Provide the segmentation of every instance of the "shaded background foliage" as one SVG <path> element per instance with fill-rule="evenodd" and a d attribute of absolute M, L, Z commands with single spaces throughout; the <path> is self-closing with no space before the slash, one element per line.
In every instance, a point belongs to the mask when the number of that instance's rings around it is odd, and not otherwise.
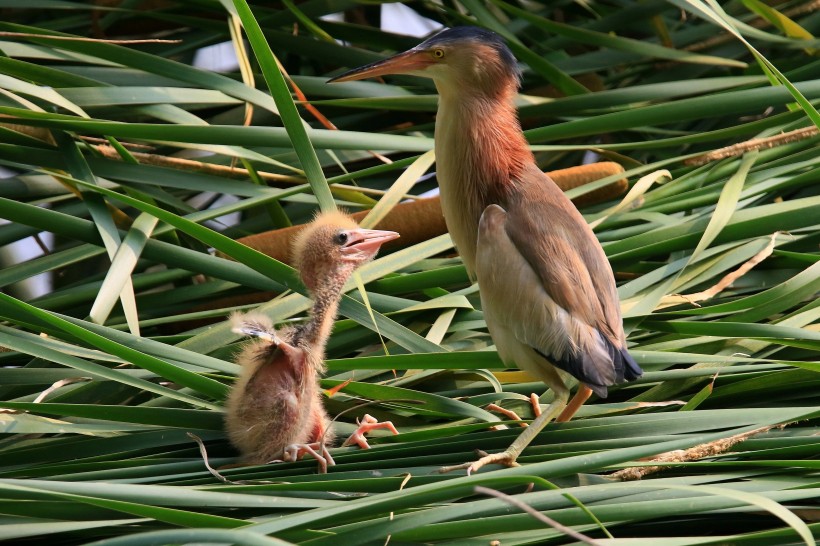
<path fill-rule="evenodd" d="M 374 449 L 335 448 L 336 468 L 317 476 L 314 462 L 222 469 L 223 483 L 207 471 L 191 432 L 203 440 L 214 468 L 237 461 L 222 431 L 221 405 L 237 369 L 230 359 L 241 341 L 224 322 L 231 311 L 258 307 L 280 323 L 302 320 L 309 301 L 290 268 L 233 240 L 307 221 L 319 205 L 366 210 L 381 201 L 368 222 L 397 202 L 435 188 L 428 170 L 436 102 L 431 82 L 410 78 L 329 86 L 328 76 L 416 44 L 418 39 L 378 30 L 379 5 L 325 0 L 282 5 L 217 2 L 27 2 L 0 2 L 0 163 L 9 173 L 0 184 L 0 244 L 40 242 L 46 251 L 0 270 L 0 344 L 9 349 L 0 355 L 0 539 L 60 543 L 148 544 L 193 542 L 349 544 L 575 544 L 575 540 L 502 501 L 474 493 L 476 484 L 499 489 L 604 544 L 810 544 L 817 533 L 818 289 L 818 100 L 820 96 L 816 2 L 597 1 L 593 2 L 411 2 L 409 8 L 444 25 L 480 24 L 505 35 L 524 68 L 520 108 L 522 124 L 545 171 L 601 158 L 622 163 L 631 186 L 630 196 L 583 207 L 616 271 L 631 351 L 646 371 L 644 378 L 584 407 L 576 421 L 549 426 L 523 454 L 520 468 L 483 471 L 472 477 L 436 474 L 437 467 L 469 460 L 474 449 L 503 450 L 519 429 L 487 430 L 501 418 L 481 408 L 494 401 L 530 417 L 528 396 L 545 388 L 519 372 L 503 370 L 485 328 L 477 296 L 445 234 L 385 254 L 359 274 L 365 290 L 348 293 L 331 341 L 325 389 L 353 380 L 325 401 L 342 434 L 365 412 L 394 421 L 403 434 L 375 440 Z M 613 480 L 610 472 L 663 452 L 697 446 L 762 428 L 767 430 L 721 452 L 628 483 Z M 242 68 L 220 74 L 193 67 L 198 49 L 232 40 Z M 693 163 L 692 158 L 724 147 L 775 136 L 772 145 L 745 148 L 745 153 Z M 32 293 L 22 282 L 46 272 L 53 283 L 45 293 Z M 295 90 L 340 130 L 330 130 Z M 346 11 L 344 23 L 321 20 L 320 16 Z M 271 50 L 292 79 L 280 81 Z M 703 294 L 733 272 L 735 283 Z M 569 191 L 575 197 L 611 180 Z"/>

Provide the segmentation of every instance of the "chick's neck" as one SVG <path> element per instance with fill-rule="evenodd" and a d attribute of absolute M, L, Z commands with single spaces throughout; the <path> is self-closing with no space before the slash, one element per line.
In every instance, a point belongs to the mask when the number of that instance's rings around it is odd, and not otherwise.
<path fill-rule="evenodd" d="M 313 305 L 309 314 L 309 319 L 301 331 L 300 339 L 311 352 L 320 371 L 324 370 L 324 354 L 325 346 L 334 325 L 343 288 L 352 271 L 352 267 L 345 266 L 324 276 L 321 281 L 315 286 L 310 287 L 311 295 L 314 301 Z"/>

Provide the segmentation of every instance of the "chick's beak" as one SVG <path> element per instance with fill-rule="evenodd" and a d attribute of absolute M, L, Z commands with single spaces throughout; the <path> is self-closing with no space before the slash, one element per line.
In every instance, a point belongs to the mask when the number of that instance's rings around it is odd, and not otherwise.
<path fill-rule="evenodd" d="M 399 237 L 398 233 L 392 231 L 372 230 L 358 228 L 348 231 L 348 241 L 341 249 L 342 255 L 351 260 L 366 260 L 372 258 L 378 251 L 382 244 Z"/>
<path fill-rule="evenodd" d="M 358 80 L 390 74 L 403 74 L 416 73 L 423 70 L 435 62 L 426 51 L 411 49 L 388 58 L 360 67 L 351 70 L 329 80 L 328 83 L 344 82 Z"/>

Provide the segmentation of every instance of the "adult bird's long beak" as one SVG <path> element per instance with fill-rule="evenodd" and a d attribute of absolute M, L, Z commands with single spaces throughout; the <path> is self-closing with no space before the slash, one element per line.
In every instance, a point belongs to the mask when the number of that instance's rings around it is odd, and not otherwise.
<path fill-rule="evenodd" d="M 360 67 L 356 68 L 330 79 L 327 83 L 332 83 L 359 80 L 389 74 L 412 74 L 423 70 L 435 62 L 428 52 L 411 49 L 388 58 Z"/>
<path fill-rule="evenodd" d="M 342 254 L 347 258 L 353 260 L 368 259 L 375 255 L 383 244 L 399 237 L 398 233 L 393 231 L 373 230 L 359 228 L 347 231 L 348 239 L 341 250 Z"/>

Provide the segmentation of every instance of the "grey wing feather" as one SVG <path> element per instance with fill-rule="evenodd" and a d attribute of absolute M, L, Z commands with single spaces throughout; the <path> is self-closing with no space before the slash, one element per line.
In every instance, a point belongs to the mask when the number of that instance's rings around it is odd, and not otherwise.
<path fill-rule="evenodd" d="M 258 338 L 278 346 L 281 342 L 281 340 L 277 335 L 270 318 L 265 315 L 257 313 L 242 314 L 238 313 L 233 313 L 230 318 L 232 325 L 231 331 L 235 333 Z"/>

